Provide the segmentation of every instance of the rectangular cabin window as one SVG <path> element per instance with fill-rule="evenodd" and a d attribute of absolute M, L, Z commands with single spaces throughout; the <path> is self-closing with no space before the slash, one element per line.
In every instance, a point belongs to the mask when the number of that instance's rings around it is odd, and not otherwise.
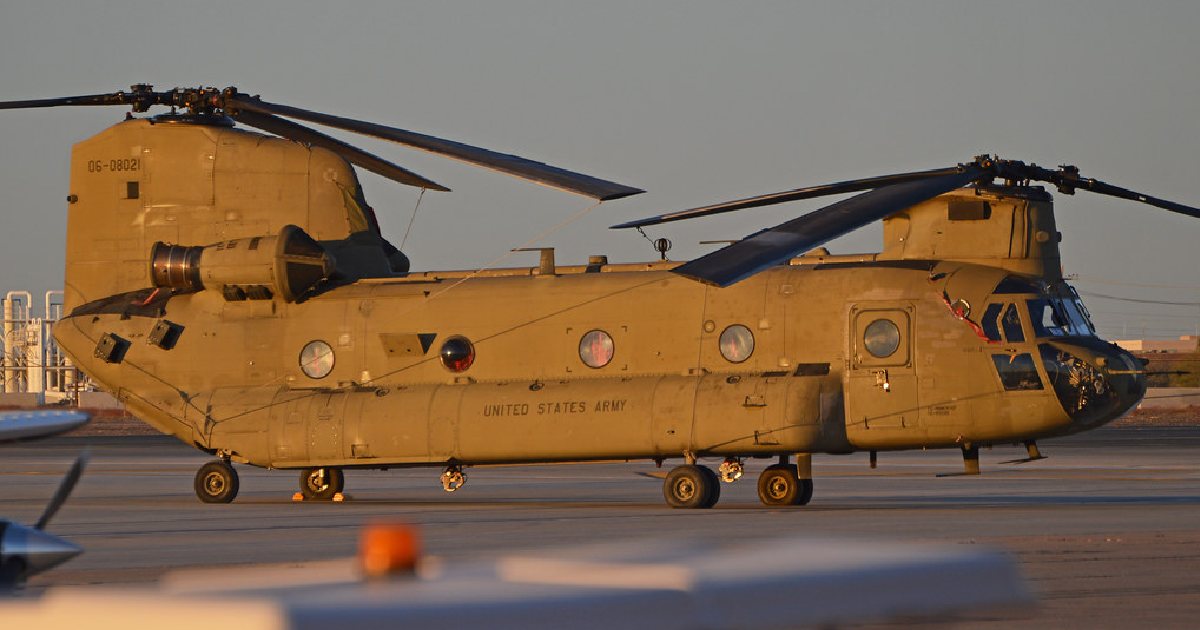
<path fill-rule="evenodd" d="M 1010 391 L 1033 390 L 1042 390 L 1043 386 L 1030 353 L 1024 353 L 1019 355 L 1001 354 L 993 354 L 992 358 L 1005 390 Z"/>
<path fill-rule="evenodd" d="M 140 186 L 138 181 L 126 181 L 126 199 L 138 199 L 140 195 Z"/>
<path fill-rule="evenodd" d="M 984 200 L 975 200 L 955 199 L 948 202 L 948 219 L 951 221 L 970 221 L 985 220 L 990 218 L 991 212 L 990 204 Z"/>

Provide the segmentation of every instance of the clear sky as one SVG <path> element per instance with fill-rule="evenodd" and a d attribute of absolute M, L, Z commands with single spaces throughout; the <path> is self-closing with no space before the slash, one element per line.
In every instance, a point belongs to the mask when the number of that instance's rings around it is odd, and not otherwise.
<path fill-rule="evenodd" d="M 144 81 L 157 87 L 231 85 L 273 101 L 412 129 L 549 162 L 647 189 L 648 194 L 605 204 L 537 244 L 557 246 L 559 263 L 581 263 L 589 254 L 607 253 L 613 261 L 650 259 L 656 255 L 636 232 L 606 230 L 619 221 L 729 199 L 842 179 L 952 165 L 984 152 L 1049 165 L 1075 163 L 1086 176 L 1199 206 L 1200 2 L 701 2 L 303 2 L 158 2 L 4 2 L 0 10 L 0 101 L 116 91 Z M 1200 220 L 1082 192 L 1057 198 L 1064 260 L 1107 338 L 1195 334 L 1200 323 Z M 115 108 L 0 111 L 0 291 L 60 289 L 70 145 L 122 118 L 125 110 Z M 454 189 L 425 195 L 406 249 L 417 270 L 479 267 L 589 205 L 589 200 L 375 141 L 357 143 Z M 816 200 L 650 229 L 650 236 L 674 239 L 672 258 L 685 260 L 710 250 L 698 240 L 738 238 L 823 205 Z M 388 236 L 399 245 L 418 193 L 366 172 L 360 178 Z M 830 245 L 833 252 L 878 251 L 881 229 L 863 229 Z M 524 254 L 503 264 L 535 264 L 535 254 Z"/>

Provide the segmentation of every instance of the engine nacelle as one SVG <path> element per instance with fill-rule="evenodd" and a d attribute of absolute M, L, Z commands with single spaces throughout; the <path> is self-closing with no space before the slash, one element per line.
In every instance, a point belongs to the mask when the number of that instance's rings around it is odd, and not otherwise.
<path fill-rule="evenodd" d="M 185 246 L 156 242 L 150 251 L 151 277 L 154 286 L 187 292 L 209 289 L 220 290 L 228 300 L 269 299 L 277 294 L 289 302 L 295 302 L 332 274 L 335 267 L 334 259 L 321 245 L 297 225 L 285 225 L 277 235 L 234 239 L 207 246 Z"/>

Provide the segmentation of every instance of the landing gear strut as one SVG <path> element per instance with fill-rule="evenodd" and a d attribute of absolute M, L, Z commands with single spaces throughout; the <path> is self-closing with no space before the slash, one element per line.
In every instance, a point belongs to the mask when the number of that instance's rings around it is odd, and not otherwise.
<path fill-rule="evenodd" d="M 305 500 L 330 501 L 337 494 L 344 490 L 344 475 L 341 469 L 329 467 L 318 467 L 302 470 L 299 477 L 300 492 Z"/>
<path fill-rule="evenodd" d="M 979 446 L 969 443 L 963 443 L 960 447 L 962 454 L 964 466 L 963 472 L 959 473 L 939 473 L 937 477 L 972 476 L 981 475 L 979 457 Z"/>
<path fill-rule="evenodd" d="M 980 475 L 979 452 L 978 446 L 972 445 L 965 445 L 961 448 L 964 462 L 964 475 Z"/>
<path fill-rule="evenodd" d="M 663 489 L 665 499 L 672 508 L 705 509 L 710 508 L 717 503 L 720 493 L 720 484 L 716 473 L 703 465 L 685 464 L 671 470 L 665 479 Z"/>
<path fill-rule="evenodd" d="M 207 503 L 229 503 L 233 501 L 239 491 L 239 479 L 236 472 L 227 460 L 219 459 L 207 463 L 200 468 L 194 479 L 194 490 L 201 501 Z"/>
<path fill-rule="evenodd" d="M 1027 463 L 1047 458 L 1041 453 L 1035 440 L 1027 440 L 1022 443 L 1026 446 L 1028 456 L 1024 458 L 1015 459 L 1002 462 L 1008 464 L 1016 464 Z"/>

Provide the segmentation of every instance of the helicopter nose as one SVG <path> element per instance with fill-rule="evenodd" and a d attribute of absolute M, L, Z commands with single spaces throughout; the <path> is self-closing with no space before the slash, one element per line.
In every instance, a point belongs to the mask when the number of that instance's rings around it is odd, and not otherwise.
<path fill-rule="evenodd" d="M 1064 410 L 1071 416 L 1073 424 L 1080 430 L 1095 428 L 1122 416 L 1136 405 L 1146 393 L 1146 378 L 1140 362 L 1126 351 L 1112 344 L 1095 340 L 1079 342 L 1051 342 L 1042 344 L 1040 348 L 1045 368 Z"/>
<path fill-rule="evenodd" d="M 63 539 L 43 531 L 13 522 L 4 523 L 2 538 L 0 536 L 0 576 L 5 580 L 19 583 L 31 576 L 54 567 L 74 557 L 82 552 L 82 548 Z"/>

